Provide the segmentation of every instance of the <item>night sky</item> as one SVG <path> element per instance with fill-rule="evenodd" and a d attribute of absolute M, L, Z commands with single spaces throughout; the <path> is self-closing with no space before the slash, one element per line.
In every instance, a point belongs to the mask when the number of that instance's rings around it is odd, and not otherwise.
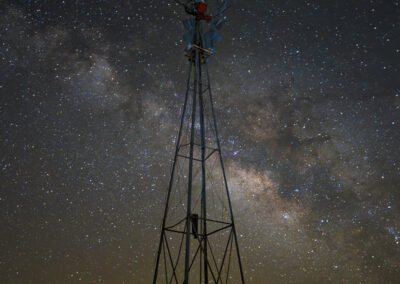
<path fill-rule="evenodd" d="M 232 0 L 226 13 L 227 21 L 221 32 L 223 38 L 209 64 L 218 122 L 246 280 L 251 283 L 399 283 L 400 267 L 400 0 L 364 1 Z M 150 283 L 152 279 L 169 176 L 185 89 L 188 63 L 184 55 L 183 29 L 184 10 L 172 1 L 134 0 L 128 1 L 3 1 L 0 5 L 0 226 L 0 283 Z"/>

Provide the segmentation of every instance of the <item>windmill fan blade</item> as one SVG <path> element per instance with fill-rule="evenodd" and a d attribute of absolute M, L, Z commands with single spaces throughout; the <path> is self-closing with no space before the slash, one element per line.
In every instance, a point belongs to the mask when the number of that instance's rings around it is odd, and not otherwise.
<path fill-rule="evenodd" d="M 216 29 L 210 29 L 205 35 L 203 41 L 204 48 L 209 49 L 211 49 L 215 54 L 215 49 L 214 44 L 222 40 L 222 38 L 218 32 L 218 30 Z"/>
<path fill-rule="evenodd" d="M 193 19 L 187 19 L 183 21 L 184 26 L 187 31 L 187 32 L 184 36 L 184 41 L 185 41 L 187 45 L 186 50 L 188 50 L 191 48 L 194 37 L 195 31 L 195 20 Z"/>

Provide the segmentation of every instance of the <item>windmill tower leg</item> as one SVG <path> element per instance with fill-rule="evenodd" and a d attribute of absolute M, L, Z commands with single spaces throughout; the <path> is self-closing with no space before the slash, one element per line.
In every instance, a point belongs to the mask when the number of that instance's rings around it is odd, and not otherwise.
<path fill-rule="evenodd" d="M 206 150 L 205 131 L 204 114 L 203 92 L 202 85 L 202 71 L 201 64 L 198 64 L 199 82 L 199 94 L 200 116 L 200 120 L 201 142 L 201 164 L 202 178 L 201 197 L 202 211 L 201 209 L 202 214 L 201 215 L 203 219 L 202 229 L 203 249 L 203 258 L 204 264 L 203 262 L 204 272 L 204 279 L 205 283 L 208 283 L 208 265 L 207 242 L 207 214 L 206 181 L 206 162 L 205 158 Z M 198 63 L 200 60 L 198 57 L 197 59 Z"/>
<path fill-rule="evenodd" d="M 162 229 L 158 249 L 155 270 L 153 280 L 153 284 L 157 283 L 158 271 L 160 259 L 161 252 L 163 248 L 163 242 L 165 231 L 167 215 L 168 215 L 168 210 L 171 193 L 173 182 L 175 175 L 176 166 L 179 152 L 179 148 L 181 140 L 184 123 L 184 119 L 187 106 L 190 89 L 191 76 L 192 72 L 192 64 L 190 64 L 188 74 L 186 93 L 180 121 L 180 125 L 177 139 L 175 153 L 171 173 L 168 189 L 165 208 L 164 210 L 164 214 L 162 222 Z"/>
<path fill-rule="evenodd" d="M 192 109 L 191 135 L 190 142 L 189 167 L 189 178 L 187 196 L 187 205 L 186 228 L 186 240 L 185 263 L 185 277 L 184 284 L 189 284 L 189 275 L 190 257 L 191 225 L 191 213 L 192 191 L 193 165 L 194 143 L 195 134 L 196 112 L 196 108 L 198 85 L 197 87 L 198 79 L 198 52 L 196 52 L 195 67 L 194 83 L 194 87 Z"/>
<path fill-rule="evenodd" d="M 232 226 L 232 230 L 235 241 L 236 250 L 239 264 L 241 279 L 243 284 L 245 283 L 244 278 L 243 270 L 241 260 L 239 249 L 239 245 L 238 243 L 236 229 L 234 223 L 233 211 L 231 203 L 230 195 L 228 187 L 227 181 L 224 164 L 222 155 L 220 142 L 217 123 L 216 118 L 211 87 L 210 78 L 208 70 L 208 66 L 205 62 L 206 69 L 209 97 L 210 101 L 211 109 L 214 125 L 217 144 L 220 161 L 225 185 L 226 193 L 228 198 L 229 204 L 229 208 L 231 216 Z"/>

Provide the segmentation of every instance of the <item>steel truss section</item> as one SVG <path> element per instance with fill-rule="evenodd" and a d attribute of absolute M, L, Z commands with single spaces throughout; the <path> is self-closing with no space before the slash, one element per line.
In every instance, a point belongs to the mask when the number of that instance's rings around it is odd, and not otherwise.
<path fill-rule="evenodd" d="M 207 55 L 202 47 L 202 29 L 200 21 L 196 21 L 194 43 L 200 48 L 195 48 L 189 55 L 189 69 L 187 81 L 187 85 L 173 162 L 162 223 L 161 234 L 157 253 L 153 284 L 160 283 L 182 283 L 187 284 L 197 282 L 202 283 L 230 283 L 231 265 L 232 261 L 236 261 L 239 272 L 238 279 L 232 279 L 236 282 L 245 283 L 233 213 L 218 132 L 215 112 L 206 57 Z M 207 197 L 208 191 L 206 168 L 209 158 L 216 156 L 221 172 L 224 185 L 223 191 L 228 204 L 227 211 L 229 215 L 228 221 L 209 218 L 207 214 Z M 186 159 L 188 164 L 187 173 L 185 215 L 173 224 L 168 224 L 167 220 L 172 206 L 171 197 L 174 186 L 174 181 L 177 177 L 177 164 L 180 159 Z M 201 202 L 199 214 L 192 212 L 194 168 L 194 162 L 201 164 L 201 192 L 200 196 Z M 205 112 L 211 113 L 210 125 L 216 143 L 212 146 L 207 145 Z M 217 244 L 210 242 L 210 237 L 223 233 L 224 243 Z M 189 142 L 182 141 L 183 131 L 187 123 L 190 123 Z M 195 282 L 192 273 L 195 262 L 200 266 L 199 271 Z M 167 233 L 179 239 L 179 245 L 172 245 Z M 222 249 L 218 256 L 214 249 L 217 245 Z M 181 275 L 177 270 L 182 265 Z M 195 140 L 200 136 L 200 144 Z M 208 231 L 211 225 L 214 228 Z M 161 268 L 164 273 L 159 273 Z"/>

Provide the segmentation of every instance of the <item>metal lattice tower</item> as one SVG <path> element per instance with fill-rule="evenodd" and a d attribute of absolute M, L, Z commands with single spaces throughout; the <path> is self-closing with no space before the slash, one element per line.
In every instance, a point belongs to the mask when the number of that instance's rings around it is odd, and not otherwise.
<path fill-rule="evenodd" d="M 206 15 L 207 5 L 205 1 L 189 1 L 185 4 L 178 0 L 177 2 L 185 7 L 186 12 L 193 16 L 187 27 L 189 36 L 187 52 L 189 67 L 186 92 L 183 105 L 178 135 L 176 141 L 176 147 L 168 189 L 154 276 L 153 283 L 245 283 L 239 251 L 239 247 L 219 137 L 207 63 L 209 58 L 213 53 L 213 45 L 203 32 L 204 26 L 204 21 L 211 21 L 211 17 Z M 212 28 L 219 24 L 212 19 L 211 25 L 212 38 L 216 35 Z"/>

